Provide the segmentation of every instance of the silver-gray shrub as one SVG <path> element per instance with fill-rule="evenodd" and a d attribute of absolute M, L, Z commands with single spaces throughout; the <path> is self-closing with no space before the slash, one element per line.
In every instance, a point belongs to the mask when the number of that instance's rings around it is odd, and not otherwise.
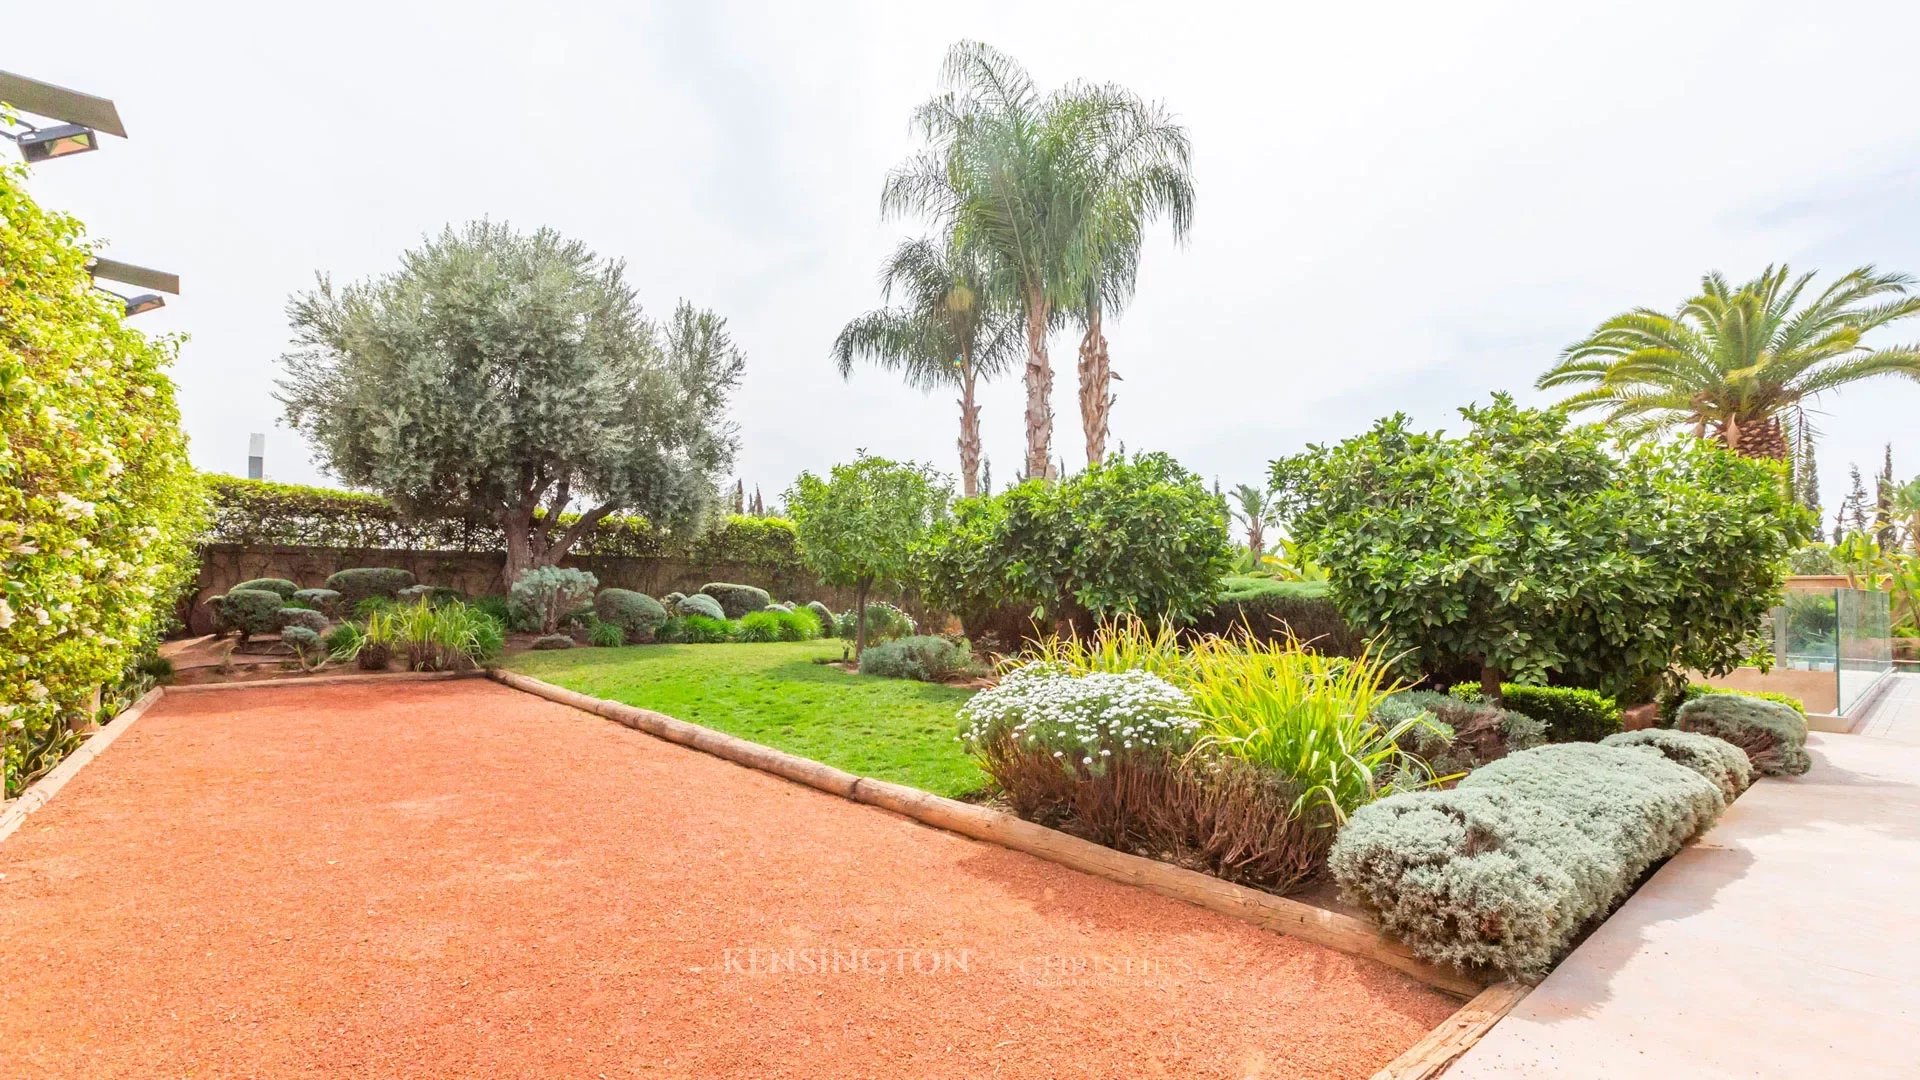
<path fill-rule="evenodd" d="M 1745 751 L 1757 772 L 1764 775 L 1800 775 L 1808 771 L 1812 762 L 1805 749 L 1807 731 L 1804 717 L 1791 707 L 1759 698 L 1735 694 L 1707 694 L 1686 703 L 1677 712 L 1674 725 L 1676 730 L 1696 732 L 1721 738 Z"/>
<path fill-rule="evenodd" d="M 1748 756 L 1739 748 L 1717 737 L 1691 732 L 1663 729 L 1646 729 L 1615 734 L 1601 741 L 1601 745 L 1646 748 L 1699 773 L 1720 788 L 1729 804 L 1750 786 L 1755 775 Z"/>
<path fill-rule="evenodd" d="M 1564 743 L 1513 754 L 1470 773 L 1454 790 L 1398 794 L 1360 808 L 1341 831 L 1328 864 L 1343 893 L 1426 960 L 1463 967 L 1484 967 L 1526 980 L 1537 980 L 1557 961 L 1585 925 L 1608 912 L 1655 862 L 1670 855 L 1713 820 L 1726 804 L 1720 788 L 1698 773 L 1643 748 Z"/>
<path fill-rule="evenodd" d="M 716 619 L 725 619 L 726 615 L 719 601 L 709 594 L 695 593 L 683 596 L 673 604 L 672 613 L 677 616 L 687 616 L 696 615 Z"/>
<path fill-rule="evenodd" d="M 553 634 L 563 622 L 591 606 L 598 584 L 594 575 L 582 570 L 552 566 L 538 566 L 524 572 L 514 581 L 511 591 L 512 600 L 531 612 L 541 634 Z"/>

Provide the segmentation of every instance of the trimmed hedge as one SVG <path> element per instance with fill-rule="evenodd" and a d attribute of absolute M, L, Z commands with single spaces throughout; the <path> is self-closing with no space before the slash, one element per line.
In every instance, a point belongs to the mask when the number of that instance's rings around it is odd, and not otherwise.
<path fill-rule="evenodd" d="M 330 627 L 330 620 L 321 612 L 311 609 L 292 607 L 281 607 L 275 613 L 277 628 L 284 637 L 287 628 L 302 627 L 311 630 L 317 635 L 325 632 Z"/>
<path fill-rule="evenodd" d="M 618 588 L 604 588 L 595 596 L 594 605 L 595 614 L 601 622 L 618 627 L 627 642 L 641 643 L 651 641 L 659 628 L 669 617 L 664 605 L 644 593 Z"/>
<path fill-rule="evenodd" d="M 298 585 L 290 580 L 278 578 L 260 578 L 241 582 L 231 587 L 228 592 L 239 590 L 261 590 L 274 592 L 286 599 L 294 599 L 299 589 Z"/>
<path fill-rule="evenodd" d="M 210 601 L 214 608 L 218 624 L 222 631 L 236 632 L 243 641 L 256 634 L 270 634 L 278 632 L 281 626 L 279 614 L 284 604 L 284 599 L 279 593 L 267 590 L 235 589 Z"/>
<path fill-rule="evenodd" d="M 721 605 L 725 618 L 738 619 L 750 613 L 761 611 L 771 603 L 771 596 L 767 591 L 754 586 L 716 582 L 703 585 L 699 592 L 713 598 Z"/>
<path fill-rule="evenodd" d="M 683 618 L 693 616 L 724 620 L 726 616 L 721 604 L 712 596 L 702 593 L 695 593 L 681 598 L 674 604 L 672 614 Z"/>
<path fill-rule="evenodd" d="M 348 610 L 355 610 L 361 601 L 376 597 L 396 599 L 401 591 L 416 584 L 414 575 L 407 570 L 394 568 L 351 568 L 336 572 L 326 579 L 324 587 L 339 594 L 342 606 Z"/>
<path fill-rule="evenodd" d="M 1804 717 L 1806 713 L 1804 702 L 1799 698 L 1783 693 L 1768 691 L 1750 691 L 1719 687 L 1697 682 L 1688 684 L 1678 693 L 1664 693 L 1660 699 L 1660 722 L 1662 727 L 1672 727 L 1679 709 L 1688 702 L 1709 694 L 1727 694 L 1745 696 L 1778 703 L 1791 708 Z"/>
<path fill-rule="evenodd" d="M 1569 744 L 1518 752 L 1471 773 L 1456 789 L 1394 795 L 1358 809 L 1335 841 L 1328 864 L 1344 894 L 1425 960 L 1465 967 L 1483 966 L 1527 981 L 1537 981 L 1570 946 L 1579 930 L 1611 909 L 1655 862 L 1672 854 L 1715 819 L 1726 804 L 1721 787 L 1704 775 L 1640 746 Z"/>
<path fill-rule="evenodd" d="M 1812 762 L 1805 749 L 1807 734 L 1805 719 L 1786 705 L 1747 695 L 1707 694 L 1680 707 L 1675 722 L 1676 730 L 1714 736 L 1735 745 L 1747 754 L 1757 772 L 1766 775 L 1800 775 L 1808 771 Z"/>
<path fill-rule="evenodd" d="M 107 712 L 146 688 L 126 679 L 153 650 L 172 619 L 175 595 L 194 576 L 193 538 L 203 530 L 206 497 L 189 463 L 169 372 L 178 339 L 146 336 L 126 321 L 123 310 L 94 291 L 86 264 L 93 250 L 78 219 L 44 210 L 28 194 L 23 166 L 0 166 L 0 798 L 14 795 L 79 741 L 74 732 L 94 718 L 92 695 L 105 688 L 100 708 Z"/>
<path fill-rule="evenodd" d="M 1603 740 L 1601 745 L 1648 748 L 1679 764 L 1692 769 L 1716 784 L 1729 805 L 1752 784 L 1754 775 L 1750 760 L 1741 749 L 1717 737 L 1689 732 L 1650 729 L 1615 734 Z"/>
<path fill-rule="evenodd" d="M 298 589 L 291 598 L 329 616 L 338 616 L 342 610 L 342 595 L 336 591 L 324 588 Z"/>
<path fill-rule="evenodd" d="M 1506 683 L 1501 686 L 1503 706 L 1525 714 L 1546 724 L 1548 740 L 1555 742 L 1597 742 L 1621 730 L 1624 714 L 1613 698 L 1591 690 L 1566 687 L 1548 687 Z M 1482 692 L 1479 684 L 1463 683 L 1452 687 L 1453 696 L 1466 700 L 1480 700 Z"/>
<path fill-rule="evenodd" d="M 1291 636 L 1318 652 L 1335 655 L 1355 655 L 1361 646 L 1361 636 L 1352 629 L 1330 597 L 1326 581 L 1284 581 L 1250 577 L 1230 576 L 1222 580 L 1221 592 L 1211 608 L 1197 617 L 1195 628 L 1198 632 L 1225 635 L 1249 631 L 1256 640 L 1276 640 Z"/>

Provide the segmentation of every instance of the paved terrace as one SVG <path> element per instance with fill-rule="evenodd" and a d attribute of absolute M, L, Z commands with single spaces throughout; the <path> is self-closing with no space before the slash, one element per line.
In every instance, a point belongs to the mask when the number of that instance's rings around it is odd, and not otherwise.
<path fill-rule="evenodd" d="M 1740 798 L 1715 828 L 1673 859 L 1447 1074 L 1448 1080 L 1502 1077 L 1689 1077 L 1783 1077 L 1910 1078 L 1920 1074 L 1920 675 L 1900 675 L 1850 735 L 1816 734 L 1809 739 L 1816 765 L 1804 778 L 1765 780 Z"/>

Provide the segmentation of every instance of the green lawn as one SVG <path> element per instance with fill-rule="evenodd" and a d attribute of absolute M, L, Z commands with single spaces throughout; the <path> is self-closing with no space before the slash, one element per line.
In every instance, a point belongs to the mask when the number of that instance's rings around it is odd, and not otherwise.
<path fill-rule="evenodd" d="M 897 782 L 947 796 L 967 794 L 983 786 L 985 778 L 957 741 L 956 711 L 972 691 L 912 681 L 863 676 L 813 662 L 814 658 L 840 658 L 843 646 L 834 640 L 799 643 L 658 645 L 523 653 L 507 659 L 506 667 L 582 693 L 647 708 L 832 765 L 856 774 Z"/>

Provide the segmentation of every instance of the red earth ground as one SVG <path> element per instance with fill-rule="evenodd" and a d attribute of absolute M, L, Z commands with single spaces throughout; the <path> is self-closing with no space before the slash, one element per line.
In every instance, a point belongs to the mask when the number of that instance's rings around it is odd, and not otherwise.
<path fill-rule="evenodd" d="M 1456 1002 L 1375 964 L 792 784 L 482 680 L 229 690 L 168 696 L 0 848 L 0 1077 L 324 1076 L 645 1077 L 1360 1077 L 1377 1069 L 1451 1014 Z"/>

